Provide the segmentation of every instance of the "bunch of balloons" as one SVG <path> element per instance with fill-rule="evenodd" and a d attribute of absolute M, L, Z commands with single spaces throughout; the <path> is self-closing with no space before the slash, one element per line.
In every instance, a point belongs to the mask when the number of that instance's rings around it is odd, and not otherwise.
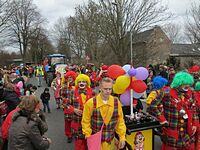
<path fill-rule="evenodd" d="M 127 64 L 122 67 L 118 65 L 111 65 L 108 69 L 108 76 L 113 79 L 116 79 L 115 84 L 114 82 L 113 89 L 114 93 L 119 94 L 121 94 L 120 99 L 122 105 L 126 106 L 130 105 L 131 101 L 131 90 L 133 93 L 133 98 L 140 98 L 144 93 L 147 88 L 147 86 L 145 82 L 143 80 L 147 79 L 147 78 L 149 74 L 147 69 L 143 67 L 133 68 L 131 65 Z"/>

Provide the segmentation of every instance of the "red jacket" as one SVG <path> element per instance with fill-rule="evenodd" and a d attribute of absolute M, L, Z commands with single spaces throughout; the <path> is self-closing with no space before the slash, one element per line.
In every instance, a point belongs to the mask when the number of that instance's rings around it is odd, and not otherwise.
<path fill-rule="evenodd" d="M 2 135 L 2 139 L 8 139 L 8 134 L 10 126 L 12 123 L 12 117 L 14 113 L 20 110 L 18 107 L 17 108 L 11 111 L 6 118 L 2 125 L 1 131 Z"/>

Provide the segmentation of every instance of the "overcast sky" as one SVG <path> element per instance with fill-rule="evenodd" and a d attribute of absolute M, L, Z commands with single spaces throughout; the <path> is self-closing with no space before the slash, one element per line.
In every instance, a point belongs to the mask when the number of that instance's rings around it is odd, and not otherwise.
<path fill-rule="evenodd" d="M 33 0 L 34 2 L 38 7 L 44 17 L 48 20 L 50 25 L 53 25 L 59 17 L 63 17 L 67 16 L 74 15 L 74 9 L 77 5 L 81 4 L 86 3 L 89 1 L 87 0 Z M 170 11 L 174 13 L 177 17 L 174 22 L 178 22 L 182 21 L 182 24 L 184 19 L 183 18 L 185 14 L 186 10 L 188 10 L 190 7 L 191 1 L 196 1 L 194 2 L 200 3 L 200 0 L 162 0 L 163 4 L 167 4 L 168 6 Z M 94 0 L 97 1 L 99 0 Z"/>

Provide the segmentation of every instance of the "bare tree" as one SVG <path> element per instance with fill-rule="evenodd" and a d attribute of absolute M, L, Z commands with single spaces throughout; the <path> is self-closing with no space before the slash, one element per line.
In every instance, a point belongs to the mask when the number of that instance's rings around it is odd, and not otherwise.
<path fill-rule="evenodd" d="M 32 0 L 12 0 L 9 5 L 10 9 L 11 7 L 13 11 L 13 14 L 9 22 L 10 30 L 9 29 L 10 33 L 11 41 L 15 44 L 17 44 L 21 54 L 23 61 L 25 61 L 28 47 L 29 41 L 30 43 L 30 38 L 31 36 L 44 21 L 41 16 L 38 10 L 37 9 L 36 5 L 34 5 Z"/>
<path fill-rule="evenodd" d="M 8 7 L 8 0 L 0 0 L 0 33 L 2 33 L 8 26 L 8 24 L 7 23 L 12 14 L 13 13 L 12 8 Z"/>
<path fill-rule="evenodd" d="M 28 53 L 30 55 L 28 55 L 30 59 L 31 60 L 36 63 L 37 63 L 41 62 L 44 57 L 48 54 L 50 53 L 54 53 L 55 48 L 54 48 L 49 39 L 47 33 L 46 35 L 47 31 L 44 28 L 40 27 L 38 27 L 34 33 L 34 34 L 31 35 L 29 44 L 28 48 L 29 46 Z"/>
<path fill-rule="evenodd" d="M 53 38 L 56 43 L 56 47 L 57 47 L 59 53 L 64 54 L 70 59 L 71 55 L 70 46 L 70 34 L 68 24 L 69 26 L 68 18 L 65 18 L 61 17 L 61 19 L 60 17 L 55 25 L 54 23 L 53 34 Z"/>
<path fill-rule="evenodd" d="M 186 34 L 191 42 L 192 43 L 196 43 L 200 44 L 200 4 L 192 3 L 191 8 L 187 13 L 188 17 L 187 16 L 186 29 Z"/>
<path fill-rule="evenodd" d="M 173 23 L 167 23 L 169 24 L 165 24 L 163 27 L 163 29 L 171 41 L 173 43 L 177 43 L 182 41 L 181 29 L 181 25 Z"/>
<path fill-rule="evenodd" d="M 127 45 L 130 43 L 130 40 L 127 40 L 127 34 L 130 30 L 133 34 L 133 38 L 139 32 L 154 25 L 158 23 L 166 20 L 171 17 L 171 14 L 167 12 L 167 7 L 161 5 L 161 1 L 159 0 L 115 0 L 115 2 L 114 3 L 109 0 L 100 0 L 99 3 L 100 3 L 101 15 L 100 20 L 101 18 L 101 25 L 100 23 L 101 32 L 104 37 L 117 57 L 120 64 L 122 64 L 127 61 L 127 52 L 130 59 L 129 51 L 128 53 L 127 50 L 131 48 Z"/>

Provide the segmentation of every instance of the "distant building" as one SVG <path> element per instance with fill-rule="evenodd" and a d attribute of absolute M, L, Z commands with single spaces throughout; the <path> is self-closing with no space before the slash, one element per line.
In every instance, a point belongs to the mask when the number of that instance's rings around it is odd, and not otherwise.
<path fill-rule="evenodd" d="M 200 57 L 200 43 L 199 45 L 195 44 L 173 44 L 162 29 L 158 26 L 153 27 L 155 28 L 136 34 L 133 38 L 133 52 L 135 55 L 133 62 L 134 66 L 138 66 L 143 65 L 141 66 L 146 66 L 150 64 L 157 64 L 166 63 L 167 58 L 172 57 L 176 57 L 174 58 L 180 59 L 180 63 L 183 68 L 186 63 L 193 61 L 197 65 Z"/>
<path fill-rule="evenodd" d="M 164 32 L 159 26 L 155 26 L 154 28 L 140 33 L 133 37 L 133 53 L 135 53 L 134 64 L 140 65 L 144 66 L 145 65 L 163 63 L 165 63 L 167 58 L 170 56 L 171 45 L 171 41 L 170 40 Z"/>
<path fill-rule="evenodd" d="M 187 66 L 187 63 L 192 62 L 195 64 L 200 65 L 199 63 L 200 55 L 200 43 L 199 45 L 197 44 L 172 44 L 171 52 L 170 53 L 170 57 L 177 57 L 175 58 L 180 59 L 180 63 L 182 67 Z"/>

